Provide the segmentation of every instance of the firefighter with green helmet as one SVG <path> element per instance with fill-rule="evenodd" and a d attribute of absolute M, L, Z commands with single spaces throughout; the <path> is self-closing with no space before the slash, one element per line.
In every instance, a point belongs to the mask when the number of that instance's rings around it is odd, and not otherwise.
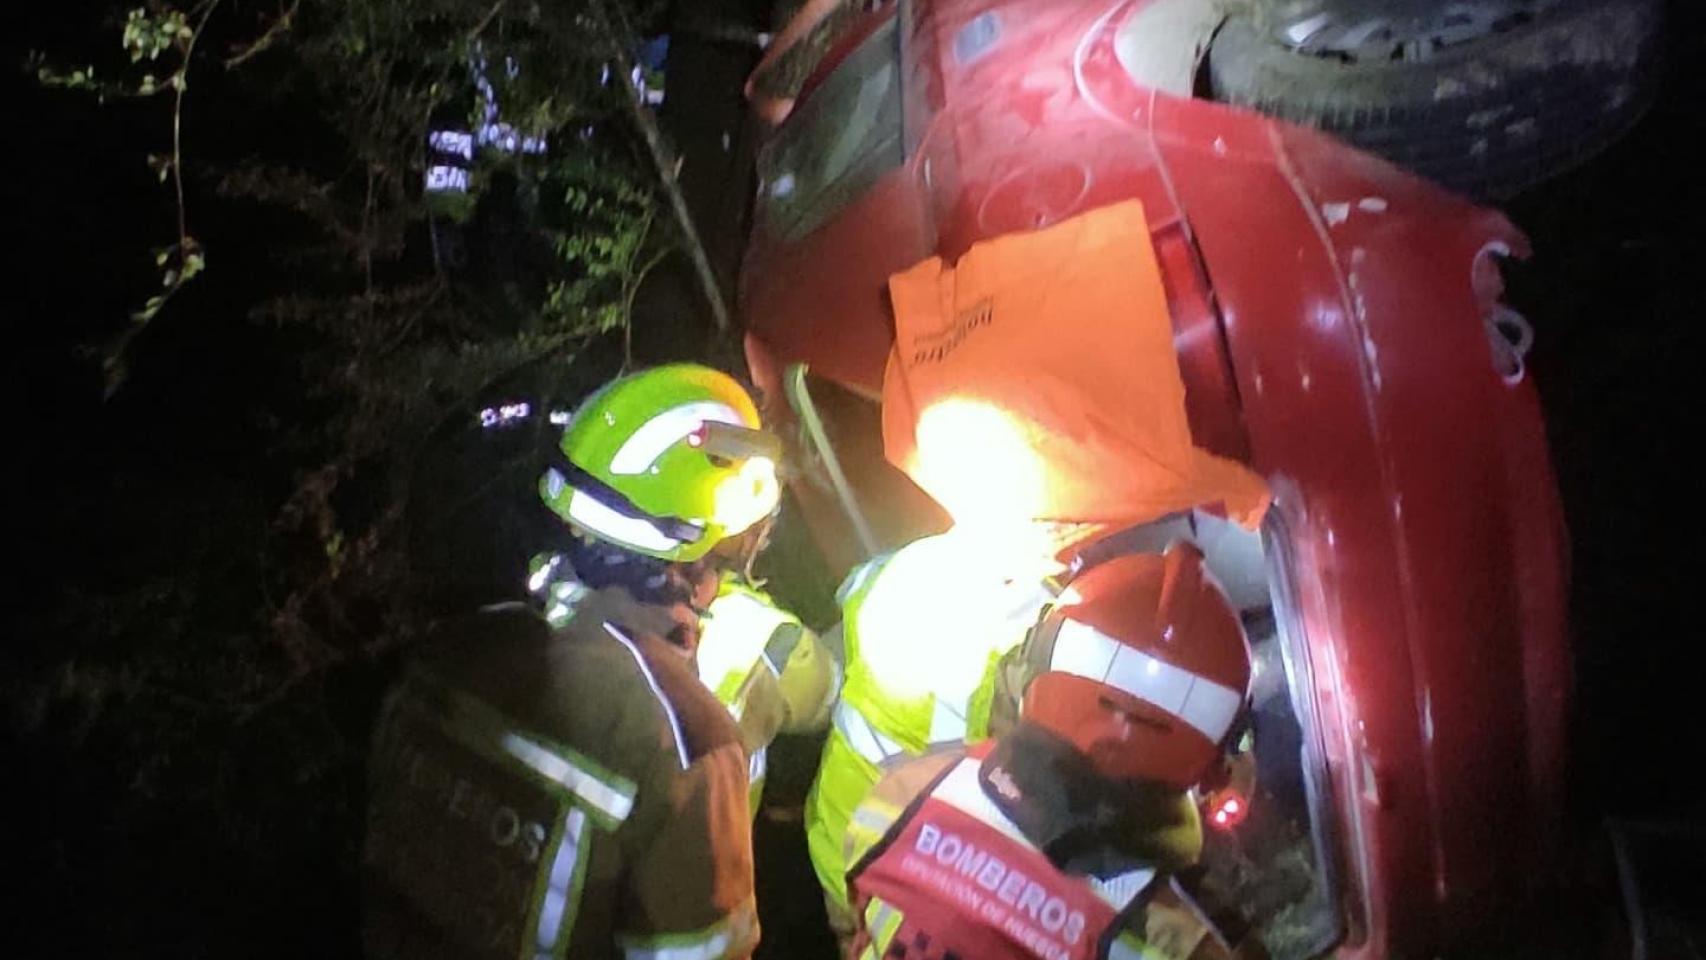
<path fill-rule="evenodd" d="M 733 380 L 716 373 L 716 388 L 707 393 L 700 387 L 704 369 L 679 365 L 639 374 L 625 391 L 603 390 L 588 399 L 563 436 L 561 447 L 579 483 L 570 482 L 561 464 L 541 480 L 542 499 L 581 539 L 572 550 L 533 558 L 528 586 L 554 624 L 571 618 L 589 583 L 633 562 L 632 557 L 649 557 L 698 570 L 708 598 L 699 608 L 698 638 L 693 659 L 698 676 L 736 720 L 749 756 L 752 811 L 758 810 L 770 742 L 780 733 L 805 733 L 825 728 L 840 680 L 839 664 L 813 631 L 764 592 L 747 571 L 764 545 L 780 496 L 775 472 L 780 442 L 758 429 L 759 418 L 750 398 Z M 637 525 L 602 508 L 595 484 L 615 491 L 661 516 L 706 516 L 703 530 L 665 530 L 654 524 Z M 655 410 L 629 440 L 616 443 L 598 424 L 625 421 Z"/>
<path fill-rule="evenodd" d="M 619 378 L 589 398 L 574 414 L 540 486 L 547 504 L 581 535 L 545 581 L 564 584 L 562 609 L 552 623 L 525 604 L 499 604 L 439 629 L 414 656 L 383 707 L 371 761 L 367 835 L 363 851 L 364 943 L 371 957 L 723 958 L 748 956 L 758 943 L 750 834 L 751 739 L 697 665 L 739 658 L 701 658 L 705 638 L 722 647 L 705 613 L 723 587 L 722 571 L 761 545 L 762 529 L 777 506 L 777 442 L 761 430 L 754 402 L 734 379 L 703 366 L 671 365 Z M 833 692 L 832 663 L 799 638 L 775 675 L 811 658 Z M 774 625 L 760 643 L 743 640 L 756 661 L 778 653 Z M 802 697 L 800 715 L 828 710 Z M 739 686 L 759 687 L 751 668 Z"/>

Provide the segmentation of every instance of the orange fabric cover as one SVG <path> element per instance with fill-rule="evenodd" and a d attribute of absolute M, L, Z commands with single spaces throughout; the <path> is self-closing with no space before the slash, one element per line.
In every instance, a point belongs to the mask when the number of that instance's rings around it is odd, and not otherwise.
<path fill-rule="evenodd" d="M 952 267 L 935 257 L 889 278 L 897 329 L 882 388 L 885 454 L 962 522 L 975 519 L 1133 524 L 1198 505 L 1220 503 L 1233 520 L 1254 529 L 1271 498 L 1264 481 L 1242 465 L 1193 446 L 1165 294 L 1142 206 L 1135 199 L 1095 210 L 1042 230 L 1012 234 L 976 244 Z"/>

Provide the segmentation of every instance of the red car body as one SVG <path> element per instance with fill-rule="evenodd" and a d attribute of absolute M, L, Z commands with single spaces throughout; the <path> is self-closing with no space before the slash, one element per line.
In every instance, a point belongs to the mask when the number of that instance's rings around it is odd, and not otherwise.
<path fill-rule="evenodd" d="M 1143 201 L 1165 278 L 1196 442 L 1245 462 L 1267 479 L 1277 497 L 1263 536 L 1308 757 L 1325 772 L 1317 791 L 1330 839 L 1343 957 L 1431 956 L 1466 945 L 1511 916 L 1556 868 L 1570 666 L 1566 630 L 1566 539 L 1536 391 L 1490 324 L 1499 297 L 1498 257 L 1525 252 L 1525 238 L 1505 219 L 1322 135 L 1248 112 L 1136 87 L 1117 57 L 1116 31 L 1145 0 L 923 0 L 880 7 L 835 50 L 760 157 L 760 198 L 740 286 L 753 374 L 770 391 L 790 361 L 866 396 L 878 396 L 894 328 L 884 300 L 887 276 L 933 255 L 955 258 L 980 239 L 1041 226 L 1128 197 Z M 780 207 L 788 139 L 806 124 L 839 122 L 813 112 L 838 77 L 892 56 L 898 79 L 898 144 L 877 143 L 878 158 L 807 213 Z M 807 494 L 807 513 L 827 532 L 833 502 Z"/>

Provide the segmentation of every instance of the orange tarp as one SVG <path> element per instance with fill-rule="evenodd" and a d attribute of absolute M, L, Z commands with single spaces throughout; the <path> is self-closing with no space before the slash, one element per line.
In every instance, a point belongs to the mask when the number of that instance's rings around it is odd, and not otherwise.
<path fill-rule="evenodd" d="M 1190 506 L 1221 504 L 1232 519 L 1254 529 L 1270 499 L 1263 479 L 1239 464 L 1193 446 L 1164 290 L 1141 203 L 1128 201 L 1091 211 L 1043 230 L 1012 234 L 976 244 L 952 267 L 935 257 L 889 278 L 898 329 L 883 381 L 883 426 L 886 455 L 962 522 L 974 519 L 1138 524 Z"/>

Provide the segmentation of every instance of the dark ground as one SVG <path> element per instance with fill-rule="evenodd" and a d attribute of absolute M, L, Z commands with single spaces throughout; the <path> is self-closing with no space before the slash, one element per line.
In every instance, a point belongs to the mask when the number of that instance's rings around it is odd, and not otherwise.
<path fill-rule="evenodd" d="M 1591 164 L 1507 206 L 1535 243 L 1534 261 L 1516 272 L 1510 297 L 1534 324 L 1538 342 L 1529 364 L 1543 392 L 1572 535 L 1578 678 L 1571 808 L 1584 826 L 1610 815 L 1640 818 L 1701 815 L 1701 633 L 1692 598 L 1700 586 L 1700 483 L 1688 466 L 1700 437 L 1701 323 L 1706 314 L 1706 245 L 1699 240 L 1706 204 L 1701 169 L 1706 19 L 1692 3 L 1676 7 L 1669 75 L 1657 105 L 1630 137 Z M 167 213 L 140 158 L 157 141 L 157 120 L 13 82 L 3 203 L 11 229 L 3 353 L 11 438 L 8 625 L 109 573 L 122 577 L 159 558 L 158 540 L 195 536 L 182 522 L 261 525 L 272 480 L 255 476 L 263 441 L 246 399 L 290 381 L 279 343 L 244 322 L 244 290 L 211 277 L 242 275 L 242 256 L 261 256 L 265 244 L 235 242 L 266 222 L 215 223 L 209 241 L 225 240 L 206 288 L 147 335 L 132 392 L 102 406 L 98 378 L 75 349 L 108 332 L 150 282 L 144 257 Z M 277 859 L 261 865 L 232 851 L 212 824 L 121 800 L 133 786 L 102 775 L 103 758 L 120 766 L 119 746 L 64 752 L 58 739 L 21 739 L 10 703 L 0 747 L 10 814 L 0 895 L 13 913 L 0 954 L 15 956 L 322 956 L 346 950 L 355 908 L 347 877 L 331 870 L 341 842 L 308 824 L 289 835 Z M 12 628 L 7 634 L 3 690 L 90 648 L 90 639 Z M 765 888 L 816 898 L 800 852 L 783 841 L 793 827 L 764 826 Z M 13 45 L 80 29 L 56 7 L 8 28 L 4 62 L 15 63 Z M 222 136 L 288 137 L 266 117 L 227 117 Z M 794 956 L 786 925 L 772 923 L 766 956 Z M 198 501 L 250 506 L 198 516 Z M 249 774 L 277 778 L 263 755 Z"/>

